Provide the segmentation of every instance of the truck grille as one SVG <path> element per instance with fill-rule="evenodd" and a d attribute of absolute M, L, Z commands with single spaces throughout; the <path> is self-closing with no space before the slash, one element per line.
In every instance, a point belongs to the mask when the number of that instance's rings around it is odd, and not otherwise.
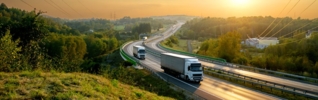
<path fill-rule="evenodd" d="M 202 76 L 202 74 L 193 74 L 193 76 Z"/>
<path fill-rule="evenodd" d="M 197 80 L 201 80 L 201 77 L 195 77 L 192 79 Z"/>

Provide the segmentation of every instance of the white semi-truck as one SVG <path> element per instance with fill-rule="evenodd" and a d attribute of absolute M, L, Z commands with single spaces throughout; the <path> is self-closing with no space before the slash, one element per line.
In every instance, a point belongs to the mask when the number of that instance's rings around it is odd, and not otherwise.
<path fill-rule="evenodd" d="M 198 82 L 198 83 L 203 80 L 203 71 L 200 63 L 197 58 L 181 55 L 170 53 L 162 53 L 160 59 L 161 57 L 161 67 L 164 71 L 164 72 L 172 74 L 180 78 L 190 81 Z"/>
<path fill-rule="evenodd" d="M 146 53 L 145 47 L 141 46 L 133 46 L 133 54 L 136 58 L 141 59 L 145 59 Z"/>

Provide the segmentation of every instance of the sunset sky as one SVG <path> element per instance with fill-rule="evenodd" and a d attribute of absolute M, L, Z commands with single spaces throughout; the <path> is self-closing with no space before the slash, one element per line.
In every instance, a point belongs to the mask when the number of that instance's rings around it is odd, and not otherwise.
<path fill-rule="evenodd" d="M 237 16 L 235 17 L 250 16 L 258 16 L 291 17 L 295 18 L 299 17 L 304 18 L 318 18 L 318 1 L 312 0 L 246 0 L 0 0 L 1 2 L 6 4 L 9 7 L 13 7 L 23 9 L 29 11 L 33 10 L 33 6 L 38 10 L 44 11 L 48 12 L 45 14 L 55 17 L 76 19 L 81 18 L 91 18 L 93 17 L 98 18 L 115 19 L 121 18 L 125 16 L 136 17 L 147 17 L 151 16 L 174 15 L 186 15 L 208 17 L 230 17 Z M 296 3 L 298 4 L 292 9 Z M 283 10 L 286 5 L 288 6 Z M 307 9 L 305 8 L 310 7 Z"/>

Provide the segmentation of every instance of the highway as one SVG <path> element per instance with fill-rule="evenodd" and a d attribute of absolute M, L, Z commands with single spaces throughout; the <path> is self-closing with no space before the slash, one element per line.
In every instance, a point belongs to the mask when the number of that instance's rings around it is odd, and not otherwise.
<path fill-rule="evenodd" d="M 188 82 L 178 79 L 167 74 L 163 72 L 163 71 L 160 67 L 160 58 L 150 53 L 147 53 L 146 58 L 145 60 L 140 60 L 141 65 L 145 66 L 154 71 L 159 75 L 164 78 L 171 83 L 184 89 L 190 92 L 198 95 L 206 99 L 213 100 L 275 100 L 280 99 L 282 98 L 275 97 L 275 96 L 260 92 L 256 90 L 251 90 L 234 84 L 228 83 L 228 82 L 205 75 L 203 80 L 200 84 Z M 178 23 L 163 33 L 163 36 L 153 36 L 155 37 L 148 39 L 150 40 L 156 38 L 168 37 L 178 29 L 180 28 L 183 23 Z M 142 41 L 138 41 L 127 45 L 124 47 L 124 51 L 127 53 L 131 56 L 132 56 L 132 46 L 135 45 L 142 45 Z M 151 47 L 156 47 L 156 43 L 159 41 L 152 41 L 145 44 L 147 45 L 151 45 Z M 157 50 L 159 50 L 158 47 Z"/>
<path fill-rule="evenodd" d="M 318 94 L 318 86 L 316 85 L 309 84 L 305 83 L 302 83 L 297 81 L 285 79 L 277 77 L 265 75 L 258 73 L 248 71 L 237 69 L 231 67 L 220 65 L 215 64 L 203 61 L 199 61 L 203 64 L 202 65 L 213 68 L 225 70 L 230 72 L 246 76 L 258 79 L 265 80 L 269 82 L 280 84 L 284 84 L 283 85 L 292 87 L 297 88 L 304 90 L 307 90 L 308 92 L 312 92 L 317 94 L 307 93 L 309 95 L 318 97 L 317 92 Z M 182 26 L 178 24 L 177 23 L 176 27 L 172 28 L 173 31 L 168 31 L 164 33 L 164 38 L 159 39 L 152 41 L 151 42 L 146 44 L 146 47 L 149 47 L 157 51 L 163 53 L 161 52 L 166 52 L 168 51 L 161 50 L 157 45 L 161 40 L 167 37 L 168 37 L 174 33 L 176 30 Z"/>

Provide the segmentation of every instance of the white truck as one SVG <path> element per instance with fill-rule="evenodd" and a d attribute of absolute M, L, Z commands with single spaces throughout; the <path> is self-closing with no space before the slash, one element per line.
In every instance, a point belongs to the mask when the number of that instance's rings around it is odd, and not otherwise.
<path fill-rule="evenodd" d="M 147 36 L 145 36 L 142 38 L 144 42 L 145 41 L 147 40 Z"/>
<path fill-rule="evenodd" d="M 203 81 L 203 71 L 200 63 L 197 58 L 181 55 L 170 53 L 162 53 L 160 59 L 161 57 L 161 67 L 164 71 L 165 72 L 186 80 L 188 81 L 192 81 L 200 83 L 200 81 Z"/>
<path fill-rule="evenodd" d="M 145 47 L 141 46 L 133 46 L 133 54 L 136 58 L 141 59 L 145 59 L 146 53 Z"/>

